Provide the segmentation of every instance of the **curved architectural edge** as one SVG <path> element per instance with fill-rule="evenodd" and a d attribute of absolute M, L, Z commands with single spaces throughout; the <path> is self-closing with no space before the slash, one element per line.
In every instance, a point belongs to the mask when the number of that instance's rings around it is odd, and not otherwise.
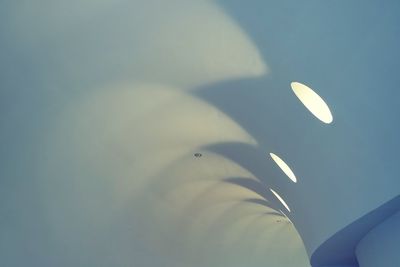
<path fill-rule="evenodd" d="M 366 234 L 393 214 L 400 210 L 400 194 L 394 198 L 355 221 L 336 233 L 315 250 L 311 257 L 310 263 L 314 267 L 337 266 L 358 266 L 358 264 L 355 252 L 356 247 L 360 241 Z"/>
<path fill-rule="evenodd" d="M 399 252 L 400 236 L 400 211 L 398 211 L 369 232 L 362 239 L 357 245 L 355 251 L 359 265 L 363 267 L 373 267 L 377 266 L 384 267 L 395 267 L 400 266 L 400 256 Z"/>

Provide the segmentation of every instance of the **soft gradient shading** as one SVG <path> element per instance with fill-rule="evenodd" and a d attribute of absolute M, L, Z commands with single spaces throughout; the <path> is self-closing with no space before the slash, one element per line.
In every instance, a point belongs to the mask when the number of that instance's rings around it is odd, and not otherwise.
<path fill-rule="evenodd" d="M 399 107 L 400 29 L 400 4 L 397 0 L 382 1 L 279 1 L 253 0 L 245 3 L 241 0 L 116 0 L 62 0 L 14 1 L 0 1 L 0 232 L 0 266 L 124 266 L 147 267 L 260 266 L 283 267 L 321 266 L 368 266 L 371 249 L 382 267 L 394 267 L 380 258 L 389 258 L 400 267 L 400 259 L 393 249 L 374 249 L 373 242 L 397 243 L 388 237 L 398 223 L 398 216 L 393 217 L 400 207 L 400 188 L 398 154 L 400 147 Z M 328 106 L 325 119 L 319 120 L 315 109 L 305 105 L 312 95 L 306 93 L 303 104 L 290 87 L 296 81 L 306 85 L 319 95 Z M 271 157 L 270 153 L 278 155 L 295 174 L 297 183 L 293 183 Z"/>
<path fill-rule="evenodd" d="M 257 147 L 257 141 L 242 127 L 222 111 L 190 92 L 208 84 L 236 78 L 248 78 L 268 75 L 270 68 L 260 55 L 257 47 L 237 22 L 215 1 L 152 0 L 140 1 L 89 1 L 42 1 L 4 1 L 0 3 L 1 109 L 0 228 L 0 266 L 119 266 L 151 267 L 250 266 L 309 266 L 303 243 L 293 225 L 278 211 L 276 203 L 243 186 L 225 181 L 231 177 L 244 177 L 251 180 L 255 179 L 249 171 L 229 159 L 205 149 L 211 143 L 238 142 Z M 201 158 L 193 157 L 198 152 L 203 153 Z"/>

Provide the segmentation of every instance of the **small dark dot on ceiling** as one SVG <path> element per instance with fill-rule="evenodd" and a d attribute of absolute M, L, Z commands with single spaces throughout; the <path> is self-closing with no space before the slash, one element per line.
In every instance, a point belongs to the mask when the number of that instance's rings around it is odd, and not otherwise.
<path fill-rule="evenodd" d="M 202 154 L 200 153 L 195 153 L 194 156 L 198 158 L 202 157 Z"/>

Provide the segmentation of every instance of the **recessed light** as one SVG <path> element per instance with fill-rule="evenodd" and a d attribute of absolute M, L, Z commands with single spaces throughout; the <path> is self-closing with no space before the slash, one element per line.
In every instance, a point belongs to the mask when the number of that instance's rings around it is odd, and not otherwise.
<path fill-rule="evenodd" d="M 292 181 L 296 183 L 297 181 L 297 179 L 295 175 L 288 165 L 279 157 L 273 153 L 270 153 L 271 158 L 272 158 L 279 167 Z"/>
<path fill-rule="evenodd" d="M 290 209 L 286 202 L 285 202 L 281 196 L 272 189 L 270 189 L 270 190 L 282 204 L 290 213 Z"/>
<path fill-rule="evenodd" d="M 331 111 L 326 103 L 317 93 L 307 86 L 301 83 L 297 82 L 292 82 L 291 87 L 295 94 L 299 99 L 312 114 L 320 120 L 325 123 L 329 124 L 333 121 L 333 117 Z"/>

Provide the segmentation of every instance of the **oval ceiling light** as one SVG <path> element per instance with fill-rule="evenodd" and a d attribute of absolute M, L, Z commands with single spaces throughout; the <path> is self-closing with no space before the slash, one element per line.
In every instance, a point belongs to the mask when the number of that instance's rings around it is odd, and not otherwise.
<path fill-rule="evenodd" d="M 295 175 L 288 165 L 279 157 L 273 153 L 270 153 L 271 158 L 272 158 L 279 167 L 292 181 L 296 183 L 297 181 L 297 179 Z"/>
<path fill-rule="evenodd" d="M 320 120 L 325 123 L 329 124 L 333 121 L 333 117 L 331 112 L 328 106 L 324 100 L 316 93 L 312 89 L 305 85 L 301 83 L 297 82 L 292 82 L 291 87 L 295 94 L 310 112 Z"/>
<path fill-rule="evenodd" d="M 281 196 L 272 189 L 270 189 L 270 190 L 282 204 L 290 213 L 290 209 L 286 202 L 285 202 Z"/>

